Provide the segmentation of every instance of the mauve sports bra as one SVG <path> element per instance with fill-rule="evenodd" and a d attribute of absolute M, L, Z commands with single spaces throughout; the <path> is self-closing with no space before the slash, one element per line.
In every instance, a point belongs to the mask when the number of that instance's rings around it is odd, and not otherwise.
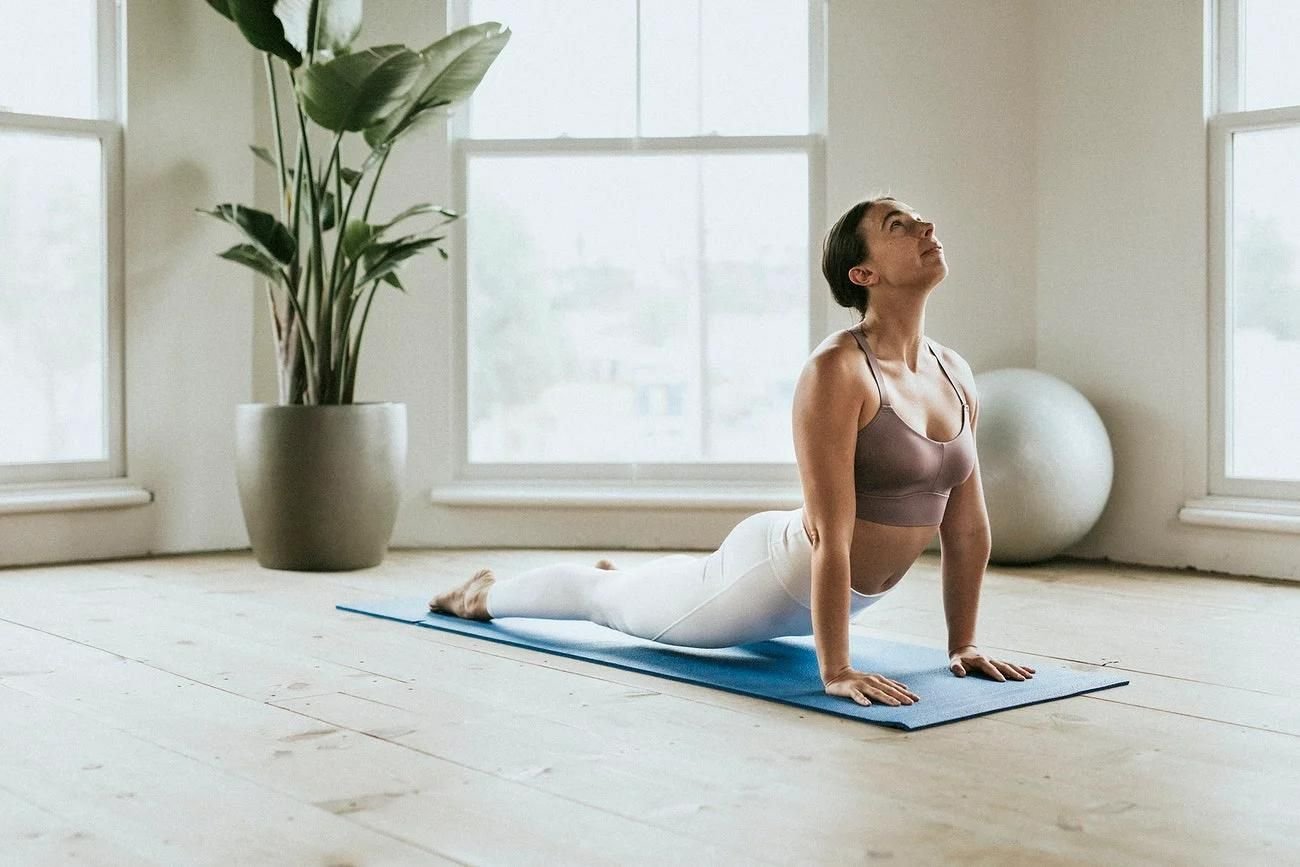
<path fill-rule="evenodd" d="M 951 489 L 966 480 L 974 468 L 976 451 L 968 423 L 969 409 L 962 393 L 951 378 L 928 340 L 927 345 L 962 403 L 962 426 L 957 436 L 949 442 L 937 442 L 911 428 L 893 410 L 883 386 L 884 378 L 862 332 L 856 327 L 849 330 L 863 350 L 881 396 L 881 409 L 867 425 L 858 431 L 855 456 L 855 483 L 858 518 L 884 524 L 903 526 L 940 525 Z"/>

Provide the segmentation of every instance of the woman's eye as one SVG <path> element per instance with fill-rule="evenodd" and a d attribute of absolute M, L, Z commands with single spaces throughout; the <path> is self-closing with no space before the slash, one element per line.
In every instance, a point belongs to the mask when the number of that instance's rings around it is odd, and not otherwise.
<path fill-rule="evenodd" d="M 902 225 L 901 222 L 896 220 L 891 225 L 891 229 L 896 226 Z"/>

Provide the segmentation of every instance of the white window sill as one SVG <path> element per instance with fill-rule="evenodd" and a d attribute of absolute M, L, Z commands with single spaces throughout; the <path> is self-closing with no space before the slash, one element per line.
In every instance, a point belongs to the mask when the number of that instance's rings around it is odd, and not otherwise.
<path fill-rule="evenodd" d="M 136 507 L 153 502 L 153 492 L 118 479 L 103 483 L 88 482 L 66 483 L 42 483 L 38 485 L 10 486 L 0 487 L 0 515 Z"/>
<path fill-rule="evenodd" d="M 642 509 L 677 508 L 723 510 L 787 510 L 802 506 L 802 492 L 785 487 L 745 487 L 724 483 L 707 486 L 696 485 L 619 485 L 581 486 L 551 482 L 467 482 L 434 487 L 430 494 L 431 503 L 459 507 L 583 508 L 623 508 Z"/>
<path fill-rule="evenodd" d="M 1285 533 L 1300 534 L 1300 503 L 1291 501 L 1220 496 L 1208 496 L 1187 501 L 1177 515 L 1181 522 L 1194 525 Z"/>

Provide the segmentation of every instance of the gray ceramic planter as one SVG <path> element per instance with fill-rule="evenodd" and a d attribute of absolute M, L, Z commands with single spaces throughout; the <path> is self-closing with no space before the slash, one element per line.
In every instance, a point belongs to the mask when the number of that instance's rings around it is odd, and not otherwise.
<path fill-rule="evenodd" d="M 407 455 L 406 404 L 385 402 L 311 406 L 306 405 L 238 404 L 236 414 L 236 458 L 239 495 L 252 547 L 259 564 L 266 568 L 306 571 L 345 571 L 375 566 L 383 561 L 396 519 Z"/>

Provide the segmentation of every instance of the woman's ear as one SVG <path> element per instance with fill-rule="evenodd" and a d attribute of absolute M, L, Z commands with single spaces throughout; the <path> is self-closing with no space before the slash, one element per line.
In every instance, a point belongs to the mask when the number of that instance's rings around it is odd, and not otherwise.
<path fill-rule="evenodd" d="M 870 272 L 861 266 L 855 266 L 850 269 L 848 273 L 850 281 L 857 285 L 868 287 L 870 286 L 869 280 Z"/>

